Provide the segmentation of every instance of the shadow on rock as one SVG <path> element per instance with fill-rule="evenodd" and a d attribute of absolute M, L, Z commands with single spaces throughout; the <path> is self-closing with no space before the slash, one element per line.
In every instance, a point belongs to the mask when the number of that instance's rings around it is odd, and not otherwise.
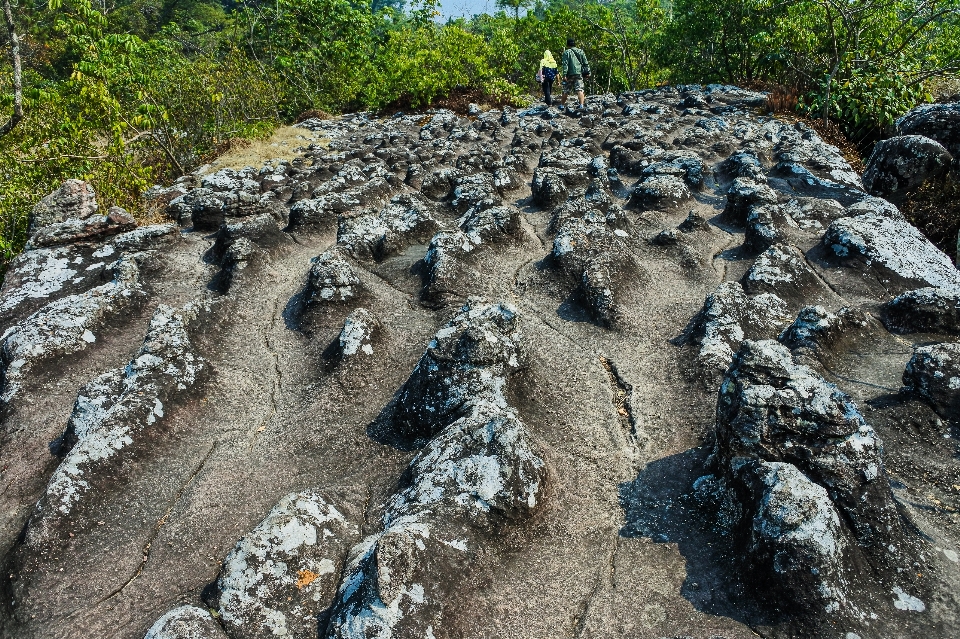
<path fill-rule="evenodd" d="M 779 620 L 771 617 L 772 613 L 761 609 L 748 586 L 741 578 L 730 550 L 731 544 L 720 531 L 714 529 L 712 516 L 702 506 L 695 496 L 693 485 L 697 478 L 706 473 L 705 464 L 711 449 L 705 445 L 655 461 L 647 465 L 632 482 L 623 482 L 619 488 L 620 503 L 625 512 L 625 523 L 619 535 L 629 538 L 647 538 L 657 543 L 675 543 L 686 562 L 686 578 L 681 588 L 681 595 L 699 611 L 709 614 L 728 617 L 752 627 L 776 625 Z"/>

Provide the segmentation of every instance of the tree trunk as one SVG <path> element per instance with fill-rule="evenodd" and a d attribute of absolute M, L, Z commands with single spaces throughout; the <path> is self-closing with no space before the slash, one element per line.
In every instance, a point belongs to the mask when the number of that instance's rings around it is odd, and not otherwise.
<path fill-rule="evenodd" d="M 13 74 L 14 101 L 13 112 L 10 118 L 0 129 L 0 136 L 7 135 L 23 118 L 22 72 L 18 38 L 11 8 L 10 0 L 4 0 L 4 15 L 10 39 Z"/>

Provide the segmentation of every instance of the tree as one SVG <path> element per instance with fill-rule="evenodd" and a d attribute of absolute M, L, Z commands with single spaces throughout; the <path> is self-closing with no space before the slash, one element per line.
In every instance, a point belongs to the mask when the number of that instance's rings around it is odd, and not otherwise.
<path fill-rule="evenodd" d="M 22 68 L 21 64 L 19 38 L 16 32 L 16 27 L 11 7 L 10 0 L 4 0 L 4 15 L 11 47 L 12 77 L 14 94 L 12 114 L 6 123 L 0 126 L 0 138 L 12 130 L 23 118 Z"/>

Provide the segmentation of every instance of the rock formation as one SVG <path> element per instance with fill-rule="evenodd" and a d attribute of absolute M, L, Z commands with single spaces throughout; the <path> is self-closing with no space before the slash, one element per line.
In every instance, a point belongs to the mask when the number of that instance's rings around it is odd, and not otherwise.
<path fill-rule="evenodd" d="M 301 123 L 322 137 L 292 160 L 190 175 L 145 194 L 167 223 L 139 227 L 122 209 L 103 212 L 90 185 L 73 179 L 36 205 L 25 251 L 11 262 L 0 293 L 0 370 L 2 374 L 2 638 L 81 637 L 230 639 L 420 637 L 823 637 L 956 636 L 960 606 L 960 474 L 956 443 L 960 404 L 960 271 L 889 202 L 943 172 L 957 155 L 952 104 L 919 108 L 898 122 L 900 136 L 878 145 L 864 177 L 806 125 L 758 115 L 764 94 L 712 84 L 593 96 L 577 115 L 546 106 L 376 116 L 366 113 Z"/>

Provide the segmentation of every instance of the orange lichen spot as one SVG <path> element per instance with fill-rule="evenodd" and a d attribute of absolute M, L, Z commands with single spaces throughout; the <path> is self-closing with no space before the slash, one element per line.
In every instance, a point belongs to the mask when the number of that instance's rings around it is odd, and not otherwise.
<path fill-rule="evenodd" d="M 321 575 L 308 569 L 302 569 L 298 571 L 298 578 L 296 584 L 297 588 L 301 589 L 309 585 Z"/>

